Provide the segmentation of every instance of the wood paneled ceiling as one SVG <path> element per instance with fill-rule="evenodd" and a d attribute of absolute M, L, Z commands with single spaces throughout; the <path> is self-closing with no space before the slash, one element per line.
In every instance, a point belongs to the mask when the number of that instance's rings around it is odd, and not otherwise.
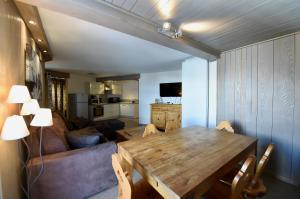
<path fill-rule="evenodd" d="M 48 61 L 52 60 L 52 53 L 45 33 L 44 28 L 39 15 L 37 8 L 28 4 L 16 1 L 14 1 L 17 8 L 27 27 L 31 33 L 42 55 L 42 59 L 45 61 Z"/>
<path fill-rule="evenodd" d="M 185 35 L 195 40 L 203 43 L 219 51 L 224 51 L 279 36 L 290 33 L 295 32 L 300 30 L 300 0 L 94 0 L 100 3 L 106 3 L 118 8 L 139 16 L 158 24 L 162 24 L 165 21 L 169 21 L 178 27 L 187 23 L 198 23 L 199 31 L 183 31 Z M 169 4 L 168 8 L 161 9 L 165 4 Z M 169 14 L 164 13 L 164 9 L 168 10 Z"/>

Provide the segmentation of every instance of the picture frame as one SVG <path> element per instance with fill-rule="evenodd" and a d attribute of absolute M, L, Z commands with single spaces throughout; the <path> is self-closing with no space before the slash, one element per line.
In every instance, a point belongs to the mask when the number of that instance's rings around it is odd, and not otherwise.
<path fill-rule="evenodd" d="M 25 85 L 27 86 L 31 96 L 33 99 L 37 99 L 41 104 L 42 98 L 42 64 L 39 56 L 35 49 L 34 49 L 32 44 L 27 43 L 26 45 L 25 54 Z"/>

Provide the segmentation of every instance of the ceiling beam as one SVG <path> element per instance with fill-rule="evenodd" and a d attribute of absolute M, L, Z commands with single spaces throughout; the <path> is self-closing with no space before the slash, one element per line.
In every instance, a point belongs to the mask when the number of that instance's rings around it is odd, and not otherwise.
<path fill-rule="evenodd" d="M 62 78 L 66 79 L 70 78 L 70 73 L 63 72 L 59 71 L 57 71 L 46 69 L 45 71 L 46 75 L 49 75 L 53 77 Z"/>
<path fill-rule="evenodd" d="M 96 82 L 102 82 L 112 80 L 116 81 L 127 80 L 139 80 L 140 78 L 140 74 L 131 74 L 129 75 L 118 76 L 102 77 L 98 77 L 96 78 Z"/>
<path fill-rule="evenodd" d="M 59 0 L 20 0 L 22 1 L 36 6 L 65 14 L 74 17 L 96 24 L 124 33 L 170 48 L 195 56 L 210 60 L 214 60 L 219 57 L 220 52 L 194 40 L 185 37 L 178 39 L 171 39 L 157 32 L 157 25 L 143 18 L 137 16 L 113 6 L 102 2 L 103 1 L 89 0 L 64 0 L 63 2 Z"/>
<path fill-rule="evenodd" d="M 30 32 L 36 44 L 40 50 L 44 61 L 48 61 L 52 60 L 52 55 L 49 43 L 48 42 L 40 17 L 39 13 L 36 7 L 28 4 L 17 1 L 14 1 L 17 8 L 23 20 Z"/>

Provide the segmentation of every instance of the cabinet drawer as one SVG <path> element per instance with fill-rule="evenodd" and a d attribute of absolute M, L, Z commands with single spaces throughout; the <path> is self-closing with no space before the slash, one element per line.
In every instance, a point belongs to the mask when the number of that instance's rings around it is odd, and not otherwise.
<path fill-rule="evenodd" d="M 166 112 L 166 120 L 171 121 L 176 121 L 181 119 L 181 114 L 177 112 Z"/>
<path fill-rule="evenodd" d="M 166 120 L 166 116 L 165 112 L 157 111 L 153 111 L 152 114 L 152 122 L 156 127 L 163 128 L 165 127 Z"/>
<path fill-rule="evenodd" d="M 177 127 L 180 128 L 181 126 L 181 114 L 178 112 L 166 112 L 166 123 L 169 121 L 175 123 L 176 123 Z"/>

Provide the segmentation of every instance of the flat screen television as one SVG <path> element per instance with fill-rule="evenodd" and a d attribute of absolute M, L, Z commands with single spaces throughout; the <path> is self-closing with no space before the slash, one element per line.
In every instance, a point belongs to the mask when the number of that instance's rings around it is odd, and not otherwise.
<path fill-rule="evenodd" d="M 160 97 L 181 97 L 182 93 L 182 83 L 180 82 L 177 82 L 173 83 L 161 83 L 160 86 Z"/>

